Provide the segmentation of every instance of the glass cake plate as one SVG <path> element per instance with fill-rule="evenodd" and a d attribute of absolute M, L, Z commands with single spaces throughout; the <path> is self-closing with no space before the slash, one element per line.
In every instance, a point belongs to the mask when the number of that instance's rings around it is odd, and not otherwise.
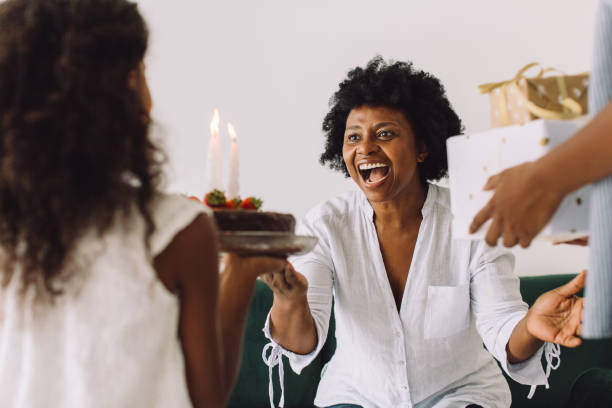
<path fill-rule="evenodd" d="M 307 253 L 312 250 L 318 241 L 317 237 L 309 236 L 302 236 L 287 232 L 265 231 L 226 231 L 220 233 L 220 251 L 236 253 L 243 255 L 258 255 L 279 256 L 284 257 L 290 255 L 298 255 Z"/>

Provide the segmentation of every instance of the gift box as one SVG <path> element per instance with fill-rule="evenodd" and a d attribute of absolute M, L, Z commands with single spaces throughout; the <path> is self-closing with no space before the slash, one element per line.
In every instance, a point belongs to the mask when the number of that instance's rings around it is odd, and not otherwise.
<path fill-rule="evenodd" d="M 539 118 L 568 120 L 580 117 L 588 112 L 588 88 L 589 74 L 566 75 L 546 76 L 550 72 L 559 72 L 552 68 L 542 68 L 536 63 L 531 63 L 522 68 L 511 80 L 485 84 L 478 87 L 480 93 L 488 93 L 490 101 L 491 127 L 501 127 L 513 124 L 522 124 Z M 539 68 L 539 72 L 535 76 L 527 77 L 526 72 L 534 68 Z"/>
<path fill-rule="evenodd" d="M 522 126 L 517 125 L 494 129 L 479 133 L 451 137 L 447 141 L 451 202 L 453 238 L 468 239 L 483 239 L 489 226 L 490 220 L 475 234 L 469 234 L 469 227 L 474 217 L 487 203 L 492 196 L 492 192 L 482 190 L 489 177 L 505 169 L 529 161 L 534 161 L 568 139 L 588 121 L 585 117 L 575 120 L 534 120 Z M 537 239 L 561 241 L 588 235 L 589 206 L 590 186 L 586 186 L 566 196 L 547 226 L 542 230 Z"/>

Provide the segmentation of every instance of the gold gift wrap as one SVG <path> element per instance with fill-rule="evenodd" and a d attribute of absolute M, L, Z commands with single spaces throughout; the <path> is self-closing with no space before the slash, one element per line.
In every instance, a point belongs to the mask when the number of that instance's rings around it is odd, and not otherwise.
<path fill-rule="evenodd" d="M 573 75 L 565 75 L 547 76 L 546 74 L 559 71 L 552 68 L 543 68 L 537 63 L 531 63 L 523 67 L 512 80 L 483 84 L 478 87 L 479 93 L 489 93 L 491 112 L 491 121 L 492 127 L 501 127 L 516 124 L 523 124 L 529 121 L 541 118 L 546 119 L 574 119 L 589 112 L 587 111 L 589 72 Z M 525 75 L 526 71 L 536 67 L 540 68 L 539 72 L 534 76 L 529 77 Z"/>

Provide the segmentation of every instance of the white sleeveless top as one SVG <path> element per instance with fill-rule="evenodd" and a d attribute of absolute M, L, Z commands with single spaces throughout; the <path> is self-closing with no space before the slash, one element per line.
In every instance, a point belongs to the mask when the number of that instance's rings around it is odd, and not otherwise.
<path fill-rule="evenodd" d="M 178 334 L 179 300 L 165 288 L 159 279 L 145 250 L 143 235 L 145 222 L 138 212 L 128 220 L 118 221 L 102 238 L 90 233 L 80 241 L 71 262 L 75 271 L 61 286 L 63 292 L 52 305 L 35 298 L 32 288 L 21 296 L 18 290 L 20 277 L 18 272 L 6 288 L 0 290 L 0 407 L 30 408 L 45 407 L 191 407 L 187 389 L 182 350 Z M 190 224 L 201 213 L 210 213 L 206 206 L 179 196 L 158 195 L 152 205 L 152 216 L 157 229 L 150 241 L 153 257 L 163 251 L 178 233 Z"/>

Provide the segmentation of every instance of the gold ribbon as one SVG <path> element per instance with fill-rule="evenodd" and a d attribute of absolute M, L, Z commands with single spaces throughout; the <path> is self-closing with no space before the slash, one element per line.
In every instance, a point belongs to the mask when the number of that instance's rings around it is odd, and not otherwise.
<path fill-rule="evenodd" d="M 503 127 L 509 124 L 507 108 L 507 103 L 504 90 L 502 87 L 506 85 L 513 86 L 529 111 L 534 115 L 540 118 L 549 119 L 564 119 L 562 120 L 574 119 L 583 114 L 583 110 L 580 104 L 576 101 L 568 96 L 567 89 L 563 73 L 553 68 L 542 68 L 539 63 L 535 62 L 526 65 L 510 80 L 479 85 L 477 90 L 482 94 L 489 93 L 500 87 L 499 99 L 500 115 Z M 560 98 L 560 103 L 563 108 L 563 112 L 559 112 L 543 108 L 538 106 L 528 99 L 519 89 L 519 81 L 522 79 L 537 79 L 542 78 L 544 74 L 551 71 L 560 72 L 562 75 L 556 77 Z M 539 67 L 539 71 L 534 77 L 526 77 L 525 72 L 534 67 Z"/>

